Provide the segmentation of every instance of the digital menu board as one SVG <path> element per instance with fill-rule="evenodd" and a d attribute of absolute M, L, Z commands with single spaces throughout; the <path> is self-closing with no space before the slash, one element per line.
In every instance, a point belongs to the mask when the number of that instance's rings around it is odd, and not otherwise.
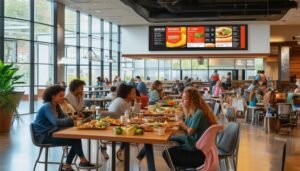
<path fill-rule="evenodd" d="M 170 50 L 247 50 L 247 25 L 201 25 L 197 26 L 149 26 L 149 50 L 155 51 Z"/>

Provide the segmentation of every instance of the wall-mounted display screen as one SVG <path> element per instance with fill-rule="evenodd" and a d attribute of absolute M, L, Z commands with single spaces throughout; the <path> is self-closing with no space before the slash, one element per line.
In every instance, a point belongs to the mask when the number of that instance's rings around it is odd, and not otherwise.
<path fill-rule="evenodd" d="M 247 50 L 247 25 L 197 25 L 193 26 L 149 26 L 149 50 L 152 51 L 177 50 Z"/>

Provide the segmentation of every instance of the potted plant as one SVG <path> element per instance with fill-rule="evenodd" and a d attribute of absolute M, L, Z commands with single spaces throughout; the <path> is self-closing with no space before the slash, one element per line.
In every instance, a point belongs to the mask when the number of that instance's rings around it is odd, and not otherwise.
<path fill-rule="evenodd" d="M 12 117 L 14 112 L 15 112 L 24 92 L 18 92 L 14 91 L 15 85 L 25 83 L 20 81 L 19 81 L 23 76 L 24 75 L 19 75 L 17 74 L 18 68 L 17 68 L 12 64 L 14 63 L 8 64 L 4 64 L 4 62 L 0 60 L 0 132 L 8 132 L 10 128 Z"/>

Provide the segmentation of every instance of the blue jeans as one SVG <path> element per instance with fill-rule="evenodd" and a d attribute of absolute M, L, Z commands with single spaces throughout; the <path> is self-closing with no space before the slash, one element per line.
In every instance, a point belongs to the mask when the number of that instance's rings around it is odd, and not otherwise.
<path fill-rule="evenodd" d="M 50 136 L 48 136 L 44 141 L 43 143 L 46 144 L 50 144 L 60 146 L 67 146 L 65 145 L 71 146 L 71 148 L 68 155 L 67 156 L 66 163 L 68 164 L 72 164 L 72 162 L 76 154 L 80 157 L 84 157 L 84 153 L 83 152 L 81 139 L 72 139 L 58 138 L 54 138 Z"/>
<path fill-rule="evenodd" d="M 155 165 L 154 158 L 153 149 L 153 145 L 151 144 L 145 144 L 144 146 L 139 153 L 137 157 L 138 158 L 142 159 L 146 154 L 147 161 L 148 171 L 154 171 L 156 170 Z"/>

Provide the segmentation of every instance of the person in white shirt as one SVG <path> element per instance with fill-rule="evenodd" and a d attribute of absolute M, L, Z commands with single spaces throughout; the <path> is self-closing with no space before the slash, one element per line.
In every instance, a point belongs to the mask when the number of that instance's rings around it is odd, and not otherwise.
<path fill-rule="evenodd" d="M 75 79 L 70 82 L 69 89 L 70 90 L 68 94 L 66 94 L 65 98 L 68 102 L 68 103 L 72 105 L 72 106 L 76 111 L 78 115 L 83 109 L 84 107 L 84 91 L 83 89 L 85 85 L 86 85 L 84 81 L 77 79 Z"/>
<path fill-rule="evenodd" d="M 110 105 L 108 110 L 111 112 L 114 112 L 118 114 L 123 115 L 126 111 L 130 111 L 130 113 L 139 113 L 141 108 L 141 104 L 140 100 L 141 99 L 136 97 L 136 90 L 133 86 L 122 83 L 118 88 L 117 91 L 117 95 L 116 97 Z M 134 100 L 134 104 L 132 107 L 132 103 Z"/>
<path fill-rule="evenodd" d="M 125 114 L 126 111 L 130 114 L 135 113 L 139 113 L 141 108 L 141 105 L 140 96 L 135 93 L 137 92 L 136 88 L 130 85 L 125 85 L 127 84 L 124 83 L 120 84 L 117 90 L 117 94 L 115 99 L 113 100 L 108 109 L 111 112 L 113 112 L 120 115 L 120 116 Z M 120 148 L 117 153 L 117 157 L 121 162 L 123 159 L 123 154 L 122 152 L 124 148 L 124 145 L 125 144 L 121 143 Z M 101 148 L 102 155 L 103 155 L 105 159 L 108 159 L 109 157 L 106 150 L 106 143 L 102 143 Z M 133 107 L 132 103 L 134 103 Z"/>
<path fill-rule="evenodd" d="M 258 86 L 258 80 L 254 80 L 252 84 L 250 84 L 250 85 L 247 89 L 248 92 L 250 92 Z"/>
<path fill-rule="evenodd" d="M 114 86 L 113 85 L 110 89 L 110 93 L 107 94 L 106 98 L 110 99 L 114 99 L 116 96 L 116 92 L 117 88 Z"/>

